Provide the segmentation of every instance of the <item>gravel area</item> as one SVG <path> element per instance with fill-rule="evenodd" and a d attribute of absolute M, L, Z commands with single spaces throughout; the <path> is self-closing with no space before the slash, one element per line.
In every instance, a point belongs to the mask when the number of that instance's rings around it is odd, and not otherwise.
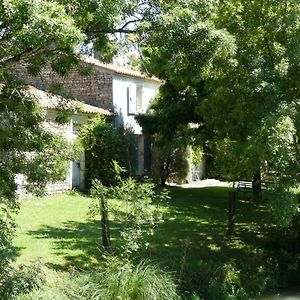
<path fill-rule="evenodd" d="M 228 182 L 224 182 L 214 179 L 204 179 L 206 180 L 202 180 L 195 182 L 179 185 L 174 184 L 170 184 L 170 185 L 179 186 L 183 188 L 200 188 L 212 186 L 222 186 L 227 187 L 232 185 L 232 183 Z"/>

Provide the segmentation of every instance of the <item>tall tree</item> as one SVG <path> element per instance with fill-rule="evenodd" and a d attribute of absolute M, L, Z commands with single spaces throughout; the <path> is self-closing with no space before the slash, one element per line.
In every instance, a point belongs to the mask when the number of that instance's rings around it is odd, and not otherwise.
<path fill-rule="evenodd" d="M 45 131 L 41 125 L 43 116 L 36 103 L 36 99 L 32 99 L 26 89 L 26 85 L 15 80 L 9 73 L 10 68 L 20 64 L 27 64 L 30 75 L 37 75 L 46 64 L 62 76 L 66 75 L 70 69 L 79 62 L 79 49 L 82 45 L 94 43 L 96 49 L 109 54 L 114 52 L 109 34 L 130 32 L 129 25 L 140 20 L 140 15 L 133 15 L 137 8 L 145 9 L 140 4 L 139 0 L 128 2 L 107 0 L 103 1 L 91 0 L 80 1 L 20 0 L 3 0 L 0 4 L 0 81 L 1 85 L 0 100 L 0 244 L 0 274 L 5 275 L 4 269 L 9 259 L 9 248 L 12 224 L 11 211 L 17 208 L 16 193 L 17 186 L 16 179 L 18 174 L 25 174 L 27 181 L 28 189 L 32 191 L 41 191 L 47 180 L 55 180 L 60 179 L 65 165 L 61 162 L 67 157 L 66 145 L 58 138 Z"/>
<path fill-rule="evenodd" d="M 300 7 L 298 2 L 294 0 L 277 3 L 270 1 L 236 1 L 220 2 L 216 25 L 225 28 L 234 36 L 237 50 L 234 58 L 234 63 L 217 65 L 214 72 L 218 74 L 209 82 L 212 92 L 209 103 L 199 108 L 199 112 L 205 117 L 210 111 L 210 117 L 205 119 L 206 124 L 213 127 L 217 138 L 220 142 L 219 148 L 223 153 L 220 168 L 227 153 L 226 161 L 238 161 L 239 168 L 226 171 L 235 177 L 244 170 L 244 176 L 259 178 L 261 173 L 275 183 L 276 188 L 287 190 L 299 183 L 299 128 L 297 128 L 297 120 L 299 112 L 299 62 L 300 52 L 297 44 L 299 40 L 299 17 Z M 217 116 L 226 113 L 226 122 Z"/>
<path fill-rule="evenodd" d="M 179 133 L 188 133 L 192 140 L 201 141 L 208 155 L 208 139 L 212 137 L 213 132 L 207 127 L 201 114 L 197 110 L 198 106 L 208 98 L 211 92 L 206 82 L 215 64 L 230 58 L 235 53 L 235 43 L 231 35 L 225 30 L 219 29 L 214 25 L 213 20 L 218 8 L 217 3 L 209 1 L 201 1 L 201 7 L 191 0 L 175 4 L 162 11 L 160 16 L 151 23 L 151 28 L 147 28 L 142 32 L 140 45 L 144 56 L 144 62 L 147 70 L 165 81 L 160 90 L 160 97 L 152 106 L 147 116 L 139 116 L 138 119 L 145 131 L 152 133 L 159 133 L 167 144 L 177 139 Z M 198 125 L 188 129 L 190 122 Z"/>
<path fill-rule="evenodd" d="M 223 178 L 234 180 L 241 176 L 255 179 L 258 191 L 261 175 L 273 182 L 278 200 L 281 196 L 287 200 L 288 191 L 299 182 L 299 75 L 299 12 L 299 1 L 291 0 L 277 2 L 271 1 L 248 1 L 244 0 L 220 1 L 179 1 L 155 19 L 156 32 L 147 31 L 142 34 L 141 45 L 148 70 L 166 82 L 162 88 L 160 105 L 155 106 L 149 117 L 159 119 L 162 127 L 155 130 L 174 131 L 177 125 L 190 122 L 198 123 L 199 127 L 195 133 L 200 135 L 204 145 L 210 145 L 215 151 L 217 169 L 222 172 Z M 194 101 L 188 101 L 194 95 Z M 289 206 L 295 208 L 295 202 Z"/>
<path fill-rule="evenodd" d="M 25 62 L 29 64 L 29 69 L 32 74 L 37 74 L 38 70 L 45 64 L 48 56 L 52 63 L 54 69 L 58 61 L 64 59 L 66 63 L 62 67 L 67 65 L 68 57 L 74 57 L 74 47 L 83 37 L 82 33 L 76 27 L 72 18 L 68 16 L 63 6 L 53 1 L 13 1 L 5 0 L 0 3 L 0 80 L 1 85 L 0 98 L 0 203 L 1 210 L 0 215 L 0 269 L 1 277 L 8 273 L 4 271 L 10 258 L 10 245 L 13 223 L 10 212 L 17 210 L 18 205 L 16 197 L 17 183 L 17 174 L 23 174 L 27 180 L 27 190 L 39 192 L 43 189 L 47 180 L 57 180 L 61 178 L 64 172 L 66 155 L 66 144 L 59 138 L 45 131 L 42 126 L 43 116 L 35 100 L 30 95 L 25 86 L 18 82 L 8 74 L 8 69 L 18 63 Z"/>

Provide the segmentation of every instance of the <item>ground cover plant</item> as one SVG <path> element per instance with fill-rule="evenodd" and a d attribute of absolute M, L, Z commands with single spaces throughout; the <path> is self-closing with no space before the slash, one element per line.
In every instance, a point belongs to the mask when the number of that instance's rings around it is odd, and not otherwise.
<path fill-rule="evenodd" d="M 173 273 L 182 295 L 190 297 L 194 291 L 205 299 L 243 299 L 299 281 L 299 245 L 296 234 L 298 226 L 296 219 L 291 227 L 285 228 L 277 226 L 272 218 L 267 201 L 253 202 L 252 198 L 239 200 L 237 212 L 236 233 L 230 241 L 227 236 L 227 196 L 230 189 L 225 187 L 191 188 L 169 188 L 171 199 L 159 205 L 166 218 L 158 227 L 153 236 L 147 236 L 148 248 L 138 252 L 132 263 L 147 258 L 150 262 L 165 270 Z M 26 200 L 22 202 L 20 214 L 17 220 L 18 226 L 18 236 L 13 243 L 18 250 L 18 262 L 29 263 L 31 259 L 42 256 L 42 262 L 52 269 L 67 271 L 74 265 L 78 274 L 82 274 L 96 266 L 101 268 L 105 261 L 100 251 L 101 243 L 100 220 L 89 220 L 86 215 L 91 199 L 78 195 L 58 195 L 47 198 Z M 120 224 L 116 223 L 112 215 L 111 222 L 112 244 L 116 245 L 120 237 L 119 232 Z M 29 221 L 28 212 L 39 217 Z M 38 253 L 40 246 L 42 251 Z"/>
<path fill-rule="evenodd" d="M 134 299 L 141 300 L 161 300 L 180 299 L 177 293 L 177 289 L 172 277 L 160 269 L 156 266 L 152 266 L 145 261 L 135 266 L 129 262 L 125 262 L 112 258 L 107 261 L 106 267 L 93 272 L 85 273 L 70 279 L 68 276 L 56 275 L 51 283 L 41 288 L 35 288 L 30 293 L 21 295 L 16 299 L 21 300 L 28 300 L 69 299 L 84 300 L 88 299 L 99 300 L 113 300 L 117 299 L 128 300 Z"/>

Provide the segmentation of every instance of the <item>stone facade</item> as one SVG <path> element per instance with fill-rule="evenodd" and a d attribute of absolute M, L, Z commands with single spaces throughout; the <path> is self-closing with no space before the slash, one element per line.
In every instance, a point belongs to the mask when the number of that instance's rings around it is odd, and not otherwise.
<path fill-rule="evenodd" d="M 151 148 L 151 143 L 147 143 L 147 140 L 143 134 L 142 129 L 135 120 L 135 114 L 146 112 L 152 100 L 157 94 L 161 81 L 153 77 L 151 78 L 146 75 L 139 72 L 101 63 L 102 62 L 87 58 L 83 58 L 81 67 L 72 69 L 67 76 L 61 77 L 53 71 L 50 66 L 43 69 L 38 76 L 32 76 L 28 74 L 26 65 L 20 65 L 12 69 L 12 73 L 18 78 L 25 83 L 33 86 L 42 91 L 51 90 L 52 85 L 59 84 L 62 88 L 63 93 L 62 96 L 80 100 L 92 106 L 113 112 L 113 123 L 115 127 L 123 127 L 129 130 L 134 136 L 134 145 L 132 145 L 133 151 L 131 159 L 133 165 L 132 174 L 137 175 L 143 175 L 146 171 L 150 172 Z M 74 173 L 79 178 L 83 178 L 85 165 L 83 160 L 72 163 L 68 177 L 66 181 L 55 184 L 49 185 L 49 192 L 59 191 L 77 186 L 82 186 L 82 184 L 74 184 Z M 82 66 L 92 70 L 86 75 L 82 75 Z M 108 111 L 106 112 L 96 112 L 101 114 L 110 115 Z M 70 127 L 67 131 L 71 131 Z"/>
<path fill-rule="evenodd" d="M 71 70 L 68 76 L 63 77 L 54 72 L 50 67 L 44 68 L 38 76 L 33 76 L 29 75 L 25 65 L 19 65 L 18 67 L 13 69 L 12 71 L 15 76 L 24 82 L 42 90 L 48 90 L 55 84 L 61 84 L 65 93 L 72 98 L 84 101 L 87 104 L 109 110 L 113 110 L 112 78 L 113 72 L 96 66 L 92 66 L 91 74 L 87 75 L 81 75 L 77 68 Z"/>

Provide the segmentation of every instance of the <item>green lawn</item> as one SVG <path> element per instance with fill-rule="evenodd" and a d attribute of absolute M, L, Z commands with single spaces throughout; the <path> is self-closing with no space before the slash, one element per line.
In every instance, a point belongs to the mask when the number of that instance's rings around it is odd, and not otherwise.
<path fill-rule="evenodd" d="M 259 203 L 253 203 L 252 199 L 239 201 L 237 216 L 237 236 L 229 242 L 226 235 L 226 216 L 227 198 L 229 188 L 221 187 L 195 188 L 187 188 L 171 187 L 170 191 L 171 199 L 161 207 L 165 212 L 165 221 L 157 230 L 150 240 L 150 247 L 145 251 L 139 253 L 141 257 L 150 259 L 161 263 L 172 270 L 177 270 L 186 264 L 195 266 L 199 261 L 211 257 L 222 260 L 244 258 L 252 255 L 258 248 L 266 246 L 270 241 L 270 236 L 265 235 L 270 230 L 266 226 L 269 215 L 265 207 Z M 98 263 L 100 256 L 99 248 L 101 244 L 99 228 L 99 220 L 93 220 L 86 218 L 91 199 L 83 196 L 62 194 L 44 198 L 35 198 L 22 201 L 20 212 L 17 217 L 17 236 L 14 241 L 17 257 L 17 263 L 26 263 L 38 258 L 49 266 L 56 268 L 67 268 L 71 265 L 83 267 Z M 111 227 L 114 244 L 118 235 L 118 225 L 111 221 Z"/>
<path fill-rule="evenodd" d="M 270 237 L 265 236 L 268 232 L 265 225 L 270 216 L 269 215 L 266 206 L 261 203 L 255 203 L 252 199 L 240 200 L 238 206 L 236 223 L 236 235 L 230 241 L 227 236 L 227 201 L 228 193 L 230 189 L 225 187 L 209 187 L 205 188 L 171 188 L 171 200 L 164 206 L 168 213 L 165 222 L 158 230 L 152 241 L 152 257 L 164 263 L 173 269 L 180 268 L 183 261 L 190 266 L 196 267 L 199 261 L 205 261 L 209 259 L 220 260 L 224 262 L 239 258 L 244 259 L 251 257 L 258 247 L 263 247 L 270 242 Z"/>
<path fill-rule="evenodd" d="M 256 295 L 300 282 L 298 271 L 298 255 L 300 248 L 297 233 L 299 227 L 296 223 L 294 228 L 284 229 L 273 224 L 266 200 L 239 199 L 237 207 L 236 222 L 236 233 L 230 240 L 227 236 L 227 204 L 230 188 L 224 187 L 189 188 L 169 187 L 170 199 L 159 206 L 164 213 L 164 221 L 156 230 L 154 236 L 148 236 L 149 248 L 144 250 L 140 249 L 135 260 L 146 259 L 168 271 L 173 272 L 181 291 L 197 291 L 206 296 L 210 294 L 208 287 L 221 290 L 227 288 L 222 285 L 225 281 L 232 287 L 236 286 L 235 275 L 249 295 Z M 89 269 L 93 266 L 98 266 L 102 263 L 100 219 L 88 219 L 87 215 L 92 199 L 81 195 L 62 194 L 50 197 L 22 200 L 20 212 L 17 217 L 17 235 L 14 241 L 16 262 L 28 264 L 33 260 L 38 259 L 50 269 L 68 271 L 72 265 L 79 269 Z M 110 214 L 110 224 L 113 247 L 118 245 L 120 226 Z M 217 282 L 217 286 L 210 282 L 211 277 Z M 218 296 L 212 299 L 222 299 Z"/>
<path fill-rule="evenodd" d="M 16 237 L 14 241 L 17 255 L 17 263 L 27 263 L 37 259 L 51 267 L 59 267 L 71 262 L 75 265 L 77 260 L 86 264 L 92 263 L 97 246 L 99 234 L 97 221 L 93 220 L 88 220 L 87 215 L 88 209 L 91 202 L 90 198 L 77 195 L 60 194 L 43 198 L 34 198 L 27 200 L 22 200 L 20 213 L 16 216 L 17 228 Z"/>

